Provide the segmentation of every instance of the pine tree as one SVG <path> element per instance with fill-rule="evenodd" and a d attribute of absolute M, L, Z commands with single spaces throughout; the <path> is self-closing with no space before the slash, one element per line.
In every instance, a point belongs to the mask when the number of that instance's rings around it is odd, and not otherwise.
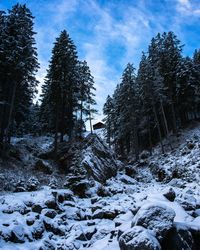
<path fill-rule="evenodd" d="M 50 122 L 50 126 L 52 130 L 55 134 L 55 153 L 57 150 L 57 136 L 60 131 L 60 141 L 63 141 L 63 136 L 66 132 L 71 140 L 74 124 L 74 108 L 77 104 L 77 98 L 75 93 L 78 92 L 78 85 L 76 77 L 77 53 L 76 48 L 73 42 L 65 30 L 64 30 L 56 40 L 54 47 L 52 51 L 52 55 L 49 67 L 46 78 L 45 85 L 43 88 L 42 102 L 41 109 L 42 107 L 41 114 L 45 114 L 45 111 L 48 111 L 48 114 L 51 114 L 49 118 Z M 43 115 L 43 120 L 45 117 Z"/>
<path fill-rule="evenodd" d="M 4 45 L 2 62 L 5 66 L 4 67 L 4 83 L 2 87 L 3 96 L 4 100 L 2 101 L 6 104 L 3 110 L 3 115 L 2 115 L 4 122 L 1 126 L 1 142 L 4 140 L 9 141 L 11 133 L 11 126 L 15 118 L 20 122 L 25 119 L 25 115 L 24 115 L 27 111 L 36 90 L 37 83 L 38 83 L 35 77 L 38 68 L 37 55 L 35 45 L 35 41 L 34 37 L 35 33 L 33 30 L 33 17 L 29 9 L 24 5 L 16 4 L 9 12 L 5 19 L 5 36 L 3 41 Z"/>
<path fill-rule="evenodd" d="M 177 98 L 176 100 L 177 94 L 177 78 L 178 68 L 182 58 L 181 51 L 182 53 L 182 46 L 176 36 L 173 32 L 169 32 L 167 33 L 163 33 L 162 38 L 163 40 L 162 45 L 162 49 L 160 57 L 160 71 L 164 81 L 164 85 L 166 89 L 167 94 L 169 101 L 169 105 L 171 112 L 171 116 L 173 132 L 177 133 L 177 123 L 178 119 L 177 114 Z"/>
<path fill-rule="evenodd" d="M 113 111 L 114 107 L 113 102 L 112 96 L 111 98 L 110 95 L 108 95 L 106 100 L 106 104 L 105 102 L 103 109 L 103 113 L 105 117 L 104 119 L 106 127 L 106 134 L 105 134 L 109 147 L 111 147 L 111 138 L 113 137 L 112 133 L 113 123 L 113 117 L 114 119 L 113 114 L 114 116 Z"/>
<path fill-rule="evenodd" d="M 91 73 L 86 61 L 81 62 L 80 60 L 77 66 L 78 78 L 78 93 L 77 98 L 78 102 L 77 111 L 80 111 L 80 117 L 77 121 L 80 126 L 79 127 L 78 132 L 81 137 L 82 135 L 83 129 L 85 125 L 84 125 L 86 120 L 89 120 L 91 124 L 92 114 L 92 113 L 96 113 L 96 110 L 91 108 L 92 106 L 96 104 L 95 100 L 94 99 L 94 91 L 96 90 L 94 86 L 94 79 Z M 83 119 L 84 115 L 87 118 Z"/>

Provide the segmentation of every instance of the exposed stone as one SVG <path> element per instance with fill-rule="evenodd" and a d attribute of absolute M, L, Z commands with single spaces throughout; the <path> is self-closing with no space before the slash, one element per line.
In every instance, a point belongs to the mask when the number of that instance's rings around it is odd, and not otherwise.
<path fill-rule="evenodd" d="M 33 224 L 32 229 L 32 237 L 37 240 L 42 238 L 44 231 L 45 231 L 43 223 L 41 221 L 37 221 Z"/>
<path fill-rule="evenodd" d="M 57 223 L 52 222 L 49 220 L 44 219 L 44 225 L 46 230 L 55 234 L 55 235 L 64 236 L 65 234 L 64 230 L 58 225 L 57 224 Z"/>
<path fill-rule="evenodd" d="M 46 174 L 52 174 L 53 171 L 52 170 L 48 163 L 46 163 L 42 160 L 41 159 L 39 160 L 35 163 L 35 170 L 42 172 Z"/>
<path fill-rule="evenodd" d="M 159 243 L 155 237 L 151 234 L 150 234 L 148 230 L 140 226 L 136 226 L 126 231 L 120 236 L 119 241 L 120 250 L 160 250 L 161 248 L 160 244 Z"/>
<path fill-rule="evenodd" d="M 179 228 L 173 227 L 168 233 L 162 243 L 162 249 L 165 250 L 169 250 L 167 249 L 174 250 L 180 250 L 178 249 L 185 250 L 193 250 L 194 248 L 194 241 L 191 232 L 185 228 Z"/>
<path fill-rule="evenodd" d="M 137 172 L 133 166 L 131 165 L 127 165 L 125 168 L 125 174 L 131 177 L 134 177 L 135 176 Z"/>
<path fill-rule="evenodd" d="M 32 211 L 36 213 L 40 214 L 43 208 L 42 207 L 40 204 L 34 204 L 32 207 Z"/>
<path fill-rule="evenodd" d="M 54 210 L 49 210 L 44 214 L 47 218 L 48 217 L 52 219 L 56 217 L 55 216 L 57 215 L 57 212 Z"/>
<path fill-rule="evenodd" d="M 91 240 L 92 236 L 97 232 L 97 229 L 94 227 L 90 228 L 89 228 L 83 232 L 76 238 L 77 240 L 86 241 Z"/>
<path fill-rule="evenodd" d="M 10 235 L 9 241 L 13 242 L 14 243 L 23 243 L 25 242 L 24 235 L 24 230 L 22 226 L 23 225 L 18 225 L 14 226 L 14 227 L 11 232 L 11 237 Z"/>
<path fill-rule="evenodd" d="M 157 205 L 153 205 L 149 204 L 151 205 L 145 205 L 141 207 L 135 216 L 133 220 L 132 226 L 136 226 L 137 225 L 142 226 L 153 231 L 155 233 L 159 240 L 162 240 L 166 235 L 173 225 L 173 221 L 175 216 L 175 214 L 174 210 L 168 207 L 164 206 Z"/>
<path fill-rule="evenodd" d="M 163 194 L 168 200 L 173 202 L 175 200 L 176 196 L 176 194 L 173 188 L 171 188 L 168 190 Z"/>
<path fill-rule="evenodd" d="M 52 209 L 56 209 L 54 210 L 58 209 L 58 206 L 55 200 L 56 199 L 49 199 L 51 200 L 47 200 L 45 203 L 45 205 L 48 207 L 46 208 Z"/>

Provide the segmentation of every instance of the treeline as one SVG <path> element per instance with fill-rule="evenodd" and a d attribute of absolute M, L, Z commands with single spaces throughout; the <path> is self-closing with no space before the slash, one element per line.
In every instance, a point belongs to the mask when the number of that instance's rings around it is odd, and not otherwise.
<path fill-rule="evenodd" d="M 151 40 L 147 53 L 143 53 L 137 74 L 132 64 L 128 64 L 123 73 L 121 82 L 116 88 L 112 97 L 108 96 L 104 107 L 104 111 L 106 127 L 106 135 L 108 143 L 114 147 L 121 155 L 135 154 L 137 160 L 140 152 L 144 149 L 148 149 L 151 151 L 153 145 L 159 142 L 163 153 L 165 149 L 161 140 L 167 137 L 172 133 L 176 134 L 179 128 L 185 126 L 189 121 L 199 118 L 200 114 L 200 50 L 195 50 L 193 58 L 183 57 L 182 52 L 183 45 L 181 43 L 173 32 L 159 34 Z"/>
<path fill-rule="evenodd" d="M 42 94 L 40 100 L 40 104 L 33 104 L 33 99 L 37 91 L 38 82 L 36 79 L 36 74 L 39 67 L 36 47 L 33 17 L 30 10 L 24 5 L 16 4 L 9 12 L 0 11 L 0 151 L 4 150 L 5 147 L 10 141 L 11 136 L 18 134 L 31 133 L 37 134 L 48 133 L 55 133 L 55 151 L 57 147 L 58 134 L 61 142 L 65 133 L 69 140 L 75 136 L 81 136 L 85 128 L 85 122 L 92 119 L 93 114 L 97 111 L 92 107 L 95 105 L 94 94 L 94 80 L 86 61 L 80 61 L 78 58 L 76 47 L 66 31 L 62 31 L 60 35 L 55 41 L 49 66 L 45 80 L 45 83 L 42 88 Z"/>

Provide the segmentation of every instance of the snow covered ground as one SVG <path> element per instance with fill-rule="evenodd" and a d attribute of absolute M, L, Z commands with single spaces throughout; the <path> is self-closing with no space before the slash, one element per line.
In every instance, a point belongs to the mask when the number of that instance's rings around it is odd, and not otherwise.
<path fill-rule="evenodd" d="M 178 137 L 171 138 L 172 145 L 174 149 L 166 151 L 165 155 L 161 155 L 159 147 L 155 148 L 153 156 L 141 160 L 139 164 L 129 165 L 127 169 L 118 172 L 117 176 L 107 180 L 105 185 L 103 186 L 98 183 L 87 192 L 87 196 L 83 198 L 76 196 L 68 189 L 59 189 L 55 190 L 45 186 L 41 191 L 4 194 L 0 195 L 0 249 L 9 250 L 29 250 L 65 249 L 116 250 L 120 250 L 119 240 L 123 238 L 123 235 L 134 227 L 136 231 L 139 229 L 134 226 L 140 225 L 138 221 L 143 217 L 149 220 L 152 215 L 152 219 L 141 226 L 148 228 L 142 236 L 154 239 L 158 250 L 162 244 L 162 233 L 163 227 L 172 226 L 167 220 L 167 217 L 160 214 L 160 219 L 151 214 L 153 206 L 170 214 L 173 226 L 177 228 L 194 230 L 200 233 L 200 126 L 195 126 L 186 130 Z M 133 171 L 130 175 L 130 167 Z"/>

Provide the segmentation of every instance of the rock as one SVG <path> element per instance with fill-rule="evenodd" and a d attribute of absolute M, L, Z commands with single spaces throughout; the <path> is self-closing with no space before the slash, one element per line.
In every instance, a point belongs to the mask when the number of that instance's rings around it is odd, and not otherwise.
<path fill-rule="evenodd" d="M 157 164 L 158 163 L 152 162 L 149 164 L 149 167 L 152 172 L 155 176 L 159 182 L 161 182 L 165 179 L 167 175 L 165 169 Z"/>
<path fill-rule="evenodd" d="M 96 192 L 98 196 L 103 197 L 111 196 L 111 194 L 109 190 L 107 189 L 109 188 L 107 188 L 102 185 L 100 185 L 97 190 L 97 192 Z"/>
<path fill-rule="evenodd" d="M 135 185 L 137 181 L 134 179 L 126 175 L 122 175 L 120 178 L 120 182 L 121 181 L 126 184 L 129 185 Z"/>
<path fill-rule="evenodd" d="M 71 193 L 64 192 L 62 193 L 58 193 L 57 195 L 57 199 L 59 203 L 63 203 L 65 201 L 74 201 L 74 200 Z"/>
<path fill-rule="evenodd" d="M 42 172 L 46 174 L 52 174 L 53 171 L 52 170 L 48 163 L 47 163 L 40 159 L 41 160 L 38 160 L 35 164 L 35 168 L 34 166 L 35 170 Z"/>
<path fill-rule="evenodd" d="M 50 199 L 52 200 L 47 200 L 45 203 L 45 204 L 47 207 L 47 208 L 56 210 L 57 208 L 58 210 L 58 206 L 55 200 L 56 199 Z"/>
<path fill-rule="evenodd" d="M 27 190 L 30 191 L 36 191 L 38 189 L 39 183 L 38 179 L 36 177 L 33 177 L 29 178 L 29 179 L 27 183 Z"/>
<path fill-rule="evenodd" d="M 41 239 L 45 230 L 44 227 L 43 223 L 40 221 L 35 221 L 35 222 L 32 227 L 32 235 L 33 239 L 37 239 L 35 240 Z"/>
<path fill-rule="evenodd" d="M 15 188 L 14 192 L 26 192 L 27 191 L 27 187 L 25 181 L 24 180 L 20 180 L 15 184 Z"/>
<path fill-rule="evenodd" d="M 91 240 L 92 236 L 97 232 L 97 229 L 94 227 L 90 228 L 86 228 L 88 229 L 86 230 L 79 235 L 76 239 L 78 240 L 85 241 Z"/>
<path fill-rule="evenodd" d="M 187 194 L 183 194 L 181 197 L 176 199 L 186 211 L 195 210 L 197 205 L 197 201 L 195 197 L 192 195 Z"/>
<path fill-rule="evenodd" d="M 134 227 L 126 231 L 120 236 L 119 241 L 120 250 L 160 250 L 161 248 L 160 244 L 159 243 L 155 237 L 151 234 L 150 234 L 148 230 L 140 226 L 134 226 Z"/>
<path fill-rule="evenodd" d="M 52 241 L 48 240 L 44 240 L 43 244 L 44 245 L 40 247 L 39 250 L 54 250 L 58 248 L 56 246 Z"/>
<path fill-rule="evenodd" d="M 134 177 L 135 176 L 137 172 L 133 166 L 131 165 L 127 165 L 125 168 L 125 174 L 131 177 Z"/>
<path fill-rule="evenodd" d="M 93 204 L 100 200 L 100 197 L 95 197 L 91 198 L 91 204 Z"/>
<path fill-rule="evenodd" d="M 47 213 L 46 211 L 44 215 L 47 217 L 52 218 L 50 219 L 56 218 L 54 217 L 58 214 L 57 213 L 55 210 L 48 210 Z"/>
<path fill-rule="evenodd" d="M 43 223 L 44 222 L 45 229 L 50 232 L 51 232 L 56 235 L 63 236 L 65 235 L 65 230 L 64 232 L 63 228 L 53 221 L 51 221 L 48 219 L 44 219 Z"/>
<path fill-rule="evenodd" d="M 86 197 L 86 191 L 87 191 L 89 187 L 89 182 L 87 180 L 83 180 L 77 183 L 74 183 L 72 186 L 72 190 L 76 196 L 77 194 L 78 196 L 83 198 Z"/>
<path fill-rule="evenodd" d="M 104 212 L 102 211 L 103 210 L 97 209 L 92 216 L 93 219 L 102 219 L 104 216 Z"/>
<path fill-rule="evenodd" d="M 43 208 L 40 204 L 34 204 L 32 207 L 32 211 L 36 213 L 40 214 Z"/>
<path fill-rule="evenodd" d="M 148 204 L 141 207 L 135 216 L 132 223 L 132 226 L 136 226 L 136 225 L 145 227 L 146 228 L 153 231 L 156 235 L 159 240 L 162 240 L 170 229 L 172 228 L 175 215 L 175 214 L 174 210 L 166 206 L 156 205 L 150 204 L 149 206 Z"/>
<path fill-rule="evenodd" d="M 15 225 L 11 232 L 11 235 L 9 241 L 10 241 L 14 243 L 23 243 L 25 242 L 24 235 L 24 230 L 22 225 Z"/>
<path fill-rule="evenodd" d="M 179 228 L 173 227 L 168 233 L 162 243 L 162 249 L 165 250 L 169 250 L 167 249 L 173 250 L 177 250 L 181 249 L 182 250 L 188 250 L 199 249 L 197 248 L 193 248 L 194 246 L 194 241 L 191 232 L 185 228 Z"/>
<path fill-rule="evenodd" d="M 108 219 L 113 220 L 118 214 L 116 211 L 112 210 L 105 210 L 103 211 L 104 213 L 103 218 L 106 219 Z"/>
<path fill-rule="evenodd" d="M 197 226 L 195 229 L 195 227 L 187 229 L 191 232 L 194 242 L 194 248 L 191 250 L 196 249 L 200 249 L 200 240 L 199 242 L 200 236 L 200 229 L 198 225 L 198 228 Z M 199 224 L 200 220 L 200 216 L 198 219 L 199 219 L 198 224 L 199 225 Z"/>
<path fill-rule="evenodd" d="M 200 209 L 196 209 L 194 212 L 194 217 L 199 217 L 200 215 Z"/>
<path fill-rule="evenodd" d="M 188 142 L 187 145 L 188 149 L 192 150 L 195 146 L 195 143 L 193 142 Z"/>
<path fill-rule="evenodd" d="M 93 178 L 101 183 L 103 183 L 108 179 L 116 175 L 118 167 L 119 167 L 119 163 L 115 157 L 114 153 L 98 136 L 94 134 L 90 134 L 83 140 L 84 148 L 81 154 L 84 156 L 81 162 L 81 167 L 85 168 L 89 176 L 92 176 Z"/>
<path fill-rule="evenodd" d="M 169 201 L 173 202 L 175 200 L 176 196 L 176 194 L 173 188 L 171 188 L 163 194 Z"/>
<path fill-rule="evenodd" d="M 143 150 L 141 154 L 140 155 L 140 159 L 145 160 L 143 159 L 147 159 L 150 155 L 150 152 L 146 150 Z"/>
<path fill-rule="evenodd" d="M 36 220 L 32 218 L 28 218 L 26 221 L 26 224 L 29 226 L 33 225 L 35 221 Z"/>

